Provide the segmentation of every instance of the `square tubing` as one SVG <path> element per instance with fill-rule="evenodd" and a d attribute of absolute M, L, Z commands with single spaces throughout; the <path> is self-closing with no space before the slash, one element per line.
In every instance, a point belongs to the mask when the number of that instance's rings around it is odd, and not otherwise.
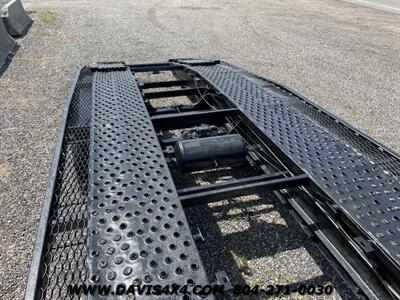
<path fill-rule="evenodd" d="M 229 109 L 206 111 L 198 111 L 192 112 L 180 113 L 161 115 L 152 116 L 151 119 L 156 130 L 166 130 L 179 129 L 191 127 L 200 125 L 208 122 L 212 122 L 212 124 L 222 124 L 226 122 L 225 117 L 237 115 L 240 109 L 234 108 L 233 109 Z"/>
<path fill-rule="evenodd" d="M 197 95 L 203 91 L 205 90 L 203 89 L 189 88 L 184 88 L 186 89 L 171 90 L 154 92 L 150 92 L 144 93 L 144 96 L 143 96 L 146 100 L 164 98 L 175 97 L 184 96 Z"/>
<path fill-rule="evenodd" d="M 187 86 L 189 82 L 190 81 L 182 80 L 175 80 L 173 81 L 169 81 L 151 82 L 145 82 L 141 85 L 140 86 L 141 89 L 146 89 L 157 88 L 166 87 L 183 86 Z"/>
<path fill-rule="evenodd" d="M 253 183 L 260 182 L 267 180 L 271 180 L 275 179 L 284 178 L 284 174 L 280 173 L 276 173 L 272 174 L 265 174 L 239 179 L 233 180 L 228 182 L 211 184 L 204 185 L 185 188 L 177 190 L 179 196 L 184 196 L 203 192 L 203 193 L 215 190 L 219 190 L 224 189 L 229 187 L 242 186 L 245 184 L 249 184 Z"/>
<path fill-rule="evenodd" d="M 283 189 L 301 186 L 308 185 L 310 180 L 308 175 L 304 174 L 291 177 L 283 178 L 279 179 L 265 180 L 264 181 L 247 184 L 238 185 L 220 189 L 209 191 L 196 193 L 187 195 L 180 197 L 181 203 L 183 207 L 187 207 L 204 204 L 215 202 L 221 200 L 228 198 L 244 196 L 262 192 L 271 191 L 281 190 Z"/>

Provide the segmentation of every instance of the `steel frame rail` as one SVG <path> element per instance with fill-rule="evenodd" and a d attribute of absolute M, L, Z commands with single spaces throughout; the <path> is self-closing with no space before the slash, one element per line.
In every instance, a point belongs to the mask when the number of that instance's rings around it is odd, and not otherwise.
<path fill-rule="evenodd" d="M 76 97 L 78 84 L 84 84 L 90 69 L 86 66 L 79 69 L 74 79 L 69 91 L 62 116 L 53 153 L 53 159 L 51 165 L 47 188 L 42 206 L 41 215 L 37 231 L 37 235 L 30 266 L 25 294 L 25 299 L 39 299 L 42 297 L 40 287 L 46 277 L 44 267 L 46 259 L 46 249 L 48 246 L 50 233 L 51 211 L 55 204 L 55 196 L 57 181 L 59 177 L 59 171 L 61 164 L 63 148 L 67 142 L 65 137 L 68 131 L 72 126 L 68 126 L 68 122 L 72 114 L 74 97 Z"/>

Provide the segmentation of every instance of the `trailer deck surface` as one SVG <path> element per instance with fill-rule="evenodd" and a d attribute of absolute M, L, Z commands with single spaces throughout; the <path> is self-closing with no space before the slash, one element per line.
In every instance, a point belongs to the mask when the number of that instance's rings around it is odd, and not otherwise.
<path fill-rule="evenodd" d="M 202 261 L 209 258 L 199 256 L 194 237 L 204 235 L 189 228 L 183 208 L 202 205 L 227 199 L 273 191 L 281 199 L 310 238 L 314 241 L 357 296 L 372 299 L 389 299 L 398 295 L 400 278 L 399 217 L 400 186 L 399 182 L 400 162 L 398 155 L 286 87 L 219 60 L 178 59 L 160 63 L 127 65 L 122 62 L 100 63 L 81 69 L 71 91 L 60 130 L 29 276 L 26 299 L 47 299 L 71 297 L 69 286 L 87 284 L 110 285 L 115 293 L 119 285 L 145 284 L 189 286 L 183 295 L 161 295 L 159 299 L 197 299 L 195 286 L 222 286 L 226 290 L 216 298 L 229 296 L 233 287 L 224 269 L 217 272 L 215 284 L 205 271 Z M 211 143 L 210 137 L 218 138 L 224 143 L 240 137 L 246 145 L 244 160 L 228 159 L 224 165 L 223 157 L 210 155 L 210 163 L 198 157 L 195 165 L 183 166 L 185 155 L 177 145 L 182 142 Z M 234 172 L 249 168 L 258 174 L 206 185 L 191 185 L 176 190 L 174 182 L 180 182 L 182 176 L 192 176 L 196 170 L 221 176 L 223 167 Z M 161 72 L 172 73 L 177 80 L 160 81 L 139 79 L 141 73 L 157 74 Z M 153 106 L 154 99 L 189 98 L 189 104 Z M 286 286 L 286 294 L 297 293 L 299 287 Z M 138 299 L 152 299 L 157 296 L 137 294 Z M 98 291 L 88 297 L 101 298 Z M 207 155 L 211 148 L 201 153 Z"/>

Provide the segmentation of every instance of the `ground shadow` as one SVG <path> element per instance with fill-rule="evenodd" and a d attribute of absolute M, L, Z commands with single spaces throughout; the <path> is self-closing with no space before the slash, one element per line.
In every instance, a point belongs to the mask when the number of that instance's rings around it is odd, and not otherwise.
<path fill-rule="evenodd" d="M 281 283 L 293 286 L 299 286 L 303 284 L 324 285 L 330 282 L 342 299 L 353 299 L 353 295 L 333 268 L 303 231 L 291 215 L 288 210 L 273 193 L 266 193 L 250 201 L 228 200 L 222 205 L 208 206 L 202 206 L 185 209 L 188 221 L 191 229 L 199 228 L 207 240 L 197 244 L 203 263 L 210 281 L 214 280 L 213 275 L 219 271 L 225 271 L 233 284 L 247 284 L 244 275 L 252 276 L 252 270 L 246 265 L 249 260 L 275 255 L 286 251 L 304 248 L 319 268 L 322 274 L 303 281 L 292 281 L 288 283 Z M 224 222 L 237 218 L 244 218 L 248 227 L 243 230 L 226 234 L 221 232 L 218 222 Z M 277 211 L 287 224 L 275 224 L 261 220 L 257 217 L 272 211 Z M 261 299 L 261 296 L 243 296 L 242 299 Z M 254 211 L 254 207 L 265 205 L 267 203 L 271 206 Z M 220 299 L 239 299 L 228 294 Z M 229 212 L 232 208 L 236 209 L 234 214 Z"/>

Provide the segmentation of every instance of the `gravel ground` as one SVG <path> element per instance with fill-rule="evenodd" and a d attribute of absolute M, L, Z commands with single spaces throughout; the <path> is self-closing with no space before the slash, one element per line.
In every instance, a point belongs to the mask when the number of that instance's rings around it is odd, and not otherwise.
<path fill-rule="evenodd" d="M 0 79 L 0 129 L 1 141 L 0 166 L 0 299 L 21 299 L 23 295 L 28 270 L 58 126 L 68 88 L 78 67 L 84 64 L 105 60 L 123 60 L 131 62 L 160 61 L 172 57 L 200 57 L 225 59 L 288 85 L 395 150 L 400 151 L 400 71 L 400 16 L 339 1 L 328 0 L 202 1 L 198 0 L 184 1 L 87 1 L 32 0 L 23 2 L 31 12 L 35 22 L 27 36 L 19 40 L 21 47 L 7 70 Z M 225 201 L 189 214 L 190 221 L 209 233 L 207 243 L 213 247 L 200 247 L 202 255 L 211 261 L 205 265 L 210 273 L 223 269 L 228 272 L 235 271 L 234 282 L 262 283 L 266 281 L 284 283 L 308 282 L 317 283 L 333 282 L 336 290 L 332 298 L 352 298 L 345 286 L 287 213 L 271 195 L 264 195 L 263 202 L 257 197 L 234 207 Z"/>

